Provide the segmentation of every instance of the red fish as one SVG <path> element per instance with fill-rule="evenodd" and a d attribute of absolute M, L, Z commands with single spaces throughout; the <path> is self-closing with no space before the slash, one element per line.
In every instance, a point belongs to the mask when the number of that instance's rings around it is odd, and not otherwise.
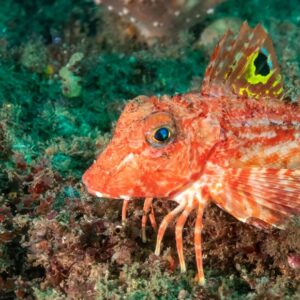
<path fill-rule="evenodd" d="M 174 96 L 152 97 L 141 96 L 128 102 L 117 123 L 114 135 L 110 143 L 90 168 L 83 174 L 83 181 L 90 193 L 96 196 L 125 199 L 122 216 L 125 217 L 128 200 L 141 197 L 145 198 L 144 213 L 150 212 L 151 225 L 156 226 L 152 205 L 152 198 L 159 198 L 176 201 L 179 205 L 165 216 L 159 228 L 155 253 L 160 253 L 162 239 L 167 226 L 178 216 L 175 232 L 181 272 L 186 270 L 183 252 L 182 231 L 189 214 L 194 210 L 198 211 L 194 232 L 196 261 L 198 272 L 197 281 L 204 285 L 204 276 L 202 264 L 201 235 L 203 211 L 210 200 L 239 220 L 260 227 L 275 226 L 281 228 L 291 216 L 300 214 L 300 109 L 298 105 L 283 102 L 283 83 L 271 40 L 260 24 L 253 30 L 244 22 L 237 39 L 229 32 L 225 34 L 216 47 L 206 71 L 201 91 Z M 143 233 L 147 218 L 145 214 L 143 218 Z"/>

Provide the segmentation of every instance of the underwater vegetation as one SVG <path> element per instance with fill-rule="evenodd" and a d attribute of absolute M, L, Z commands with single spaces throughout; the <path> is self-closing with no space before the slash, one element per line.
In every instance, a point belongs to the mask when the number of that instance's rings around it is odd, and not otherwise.
<path fill-rule="evenodd" d="M 178 36 L 169 35 L 168 29 L 163 37 L 152 38 L 155 34 L 145 35 L 128 20 L 108 9 L 106 1 L 100 6 L 89 0 L 55 0 L 35 1 L 5 0 L 0 7 L 0 299 L 298 299 L 300 292 L 300 219 L 292 219 L 286 230 L 260 230 L 238 221 L 211 203 L 206 211 L 202 239 L 207 284 L 204 288 L 194 284 L 193 225 L 195 221 L 194 214 L 189 218 L 184 229 L 186 262 L 190 269 L 185 275 L 180 274 L 174 240 L 174 224 L 166 231 L 162 256 L 154 256 L 156 233 L 147 225 L 147 243 L 142 242 L 140 226 L 143 204 L 141 199 L 129 204 L 126 226 L 121 226 L 121 200 L 95 199 L 86 192 L 81 182 L 83 172 L 108 143 L 115 123 L 127 100 L 140 95 L 171 95 L 199 89 L 211 53 L 218 39 L 228 27 L 237 29 L 245 19 L 252 27 L 261 22 L 272 37 L 285 83 L 286 98 L 295 102 L 300 94 L 300 1 L 259 1 L 205 1 L 212 9 L 209 13 L 194 1 L 178 1 L 185 17 L 192 17 L 199 12 L 205 12 L 190 25 L 176 26 Z M 163 217 L 177 205 L 157 199 L 153 202 L 158 225 Z"/>

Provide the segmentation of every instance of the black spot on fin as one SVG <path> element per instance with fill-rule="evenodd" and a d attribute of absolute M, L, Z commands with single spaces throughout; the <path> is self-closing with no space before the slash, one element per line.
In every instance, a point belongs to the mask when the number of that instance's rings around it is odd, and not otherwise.
<path fill-rule="evenodd" d="M 260 51 L 259 51 L 258 55 L 254 61 L 254 64 L 256 68 L 255 70 L 255 74 L 258 75 L 266 76 L 271 72 L 270 67 L 268 63 L 268 58 L 265 54 Z"/>

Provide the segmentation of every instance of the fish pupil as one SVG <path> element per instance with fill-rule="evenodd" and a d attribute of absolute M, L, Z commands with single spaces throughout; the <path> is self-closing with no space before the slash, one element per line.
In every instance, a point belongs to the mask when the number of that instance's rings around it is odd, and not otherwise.
<path fill-rule="evenodd" d="M 157 141 L 161 142 L 165 142 L 170 136 L 170 132 L 168 128 L 162 127 L 163 128 L 159 128 L 155 133 L 154 137 Z"/>
<path fill-rule="evenodd" d="M 261 52 L 260 51 L 254 62 L 255 68 L 256 66 L 255 74 L 258 75 L 258 74 L 264 76 L 268 75 L 270 71 L 270 68 L 268 62 L 268 57 L 264 54 Z"/>

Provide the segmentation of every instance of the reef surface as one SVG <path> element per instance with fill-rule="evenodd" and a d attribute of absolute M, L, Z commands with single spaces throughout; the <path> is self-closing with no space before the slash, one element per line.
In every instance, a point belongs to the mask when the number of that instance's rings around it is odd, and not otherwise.
<path fill-rule="evenodd" d="M 252 0 L 204 1 L 210 8 L 197 5 L 192 9 L 193 1 L 181 1 L 180 11 L 184 12 L 183 27 L 177 20 L 174 32 L 166 29 L 164 36 L 158 36 L 153 28 L 145 26 L 163 12 L 151 11 L 142 28 L 110 10 L 108 1 L 103 5 L 96 5 L 92 0 L 39 0 L 33 1 L 5 0 L 0 7 L 0 299 L 234 299 L 300 299 L 300 220 L 293 219 L 286 230 L 261 231 L 247 224 L 243 224 L 213 205 L 206 210 L 203 237 L 204 266 L 207 282 L 205 287 L 196 286 L 193 280 L 195 269 L 193 246 L 193 215 L 184 228 L 186 258 L 189 270 L 185 275 L 179 272 L 174 236 L 174 226 L 170 226 L 164 240 L 163 253 L 159 258 L 154 255 L 156 233 L 147 227 L 148 242 L 142 243 L 140 228 L 143 200 L 130 203 L 128 211 L 128 221 L 125 227 L 121 226 L 121 200 L 97 199 L 87 194 L 81 182 L 81 175 L 108 142 L 114 125 L 127 100 L 140 95 L 171 95 L 199 89 L 209 57 L 217 40 L 228 27 L 236 31 L 245 19 L 252 27 L 261 22 L 272 37 L 285 81 L 286 100 L 296 101 L 300 91 L 300 1 Z M 157 199 L 154 206 L 158 223 L 175 204 Z M 171 24 L 176 21 L 163 18 Z M 193 22 L 184 22 L 189 17 Z"/>

